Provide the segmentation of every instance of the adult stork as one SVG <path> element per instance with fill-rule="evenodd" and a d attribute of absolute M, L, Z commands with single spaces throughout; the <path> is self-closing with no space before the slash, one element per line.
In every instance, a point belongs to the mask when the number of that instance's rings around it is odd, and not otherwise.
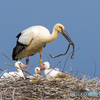
<path fill-rule="evenodd" d="M 42 66 L 42 55 L 43 47 L 45 47 L 47 43 L 51 43 L 52 42 L 57 38 L 59 32 L 60 33 L 68 40 L 68 42 L 72 45 L 73 45 L 74 48 L 74 45 L 72 41 L 66 32 L 64 26 L 62 24 L 58 23 L 54 26 L 52 34 L 50 34 L 49 30 L 46 28 L 42 26 L 33 26 L 23 31 L 16 36 L 17 40 L 17 42 L 15 48 L 13 49 L 12 58 L 14 60 L 22 59 L 23 58 L 27 57 L 26 61 L 26 65 L 28 66 L 29 56 L 31 56 L 37 53 L 41 54 L 40 55 L 40 69 Z M 74 51 L 73 49 L 73 54 L 71 55 L 74 55 Z"/>

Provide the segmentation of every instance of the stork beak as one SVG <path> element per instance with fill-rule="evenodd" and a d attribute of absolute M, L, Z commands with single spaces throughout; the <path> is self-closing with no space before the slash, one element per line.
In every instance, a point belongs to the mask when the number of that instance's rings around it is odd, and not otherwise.
<path fill-rule="evenodd" d="M 68 41 L 70 45 L 71 44 L 73 47 L 73 52 L 71 57 L 71 59 L 75 58 L 73 57 L 72 56 L 74 56 L 74 44 L 65 30 L 64 31 L 63 29 L 62 34 Z"/>
<path fill-rule="evenodd" d="M 40 75 L 42 75 L 42 71 L 37 69 L 35 70 L 37 70 L 37 74 Z"/>
<path fill-rule="evenodd" d="M 19 64 L 21 68 L 29 68 L 27 66 L 23 64 Z"/>
<path fill-rule="evenodd" d="M 29 68 L 25 65 L 24 65 L 22 66 L 20 67 L 22 68 Z"/>
<path fill-rule="evenodd" d="M 65 30 L 63 30 L 62 33 L 63 36 L 67 39 L 70 44 L 73 44 L 72 40 L 70 38 Z"/>
<path fill-rule="evenodd" d="M 43 67 L 40 67 L 40 70 L 45 70 L 45 69 L 44 65 Z"/>

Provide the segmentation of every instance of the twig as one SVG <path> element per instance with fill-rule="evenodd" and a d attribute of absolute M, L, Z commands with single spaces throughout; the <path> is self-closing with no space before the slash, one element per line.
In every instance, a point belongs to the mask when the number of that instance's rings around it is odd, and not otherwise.
<path fill-rule="evenodd" d="M 70 52 L 65 61 L 64 66 L 62 72 L 64 70 L 66 63 L 69 57 L 72 52 Z M 78 49 L 73 52 L 80 50 L 79 49 L 81 48 L 79 47 Z"/>
<path fill-rule="evenodd" d="M 46 51 L 43 51 L 45 54 L 48 60 L 49 63 L 50 61 L 50 60 L 46 53 L 44 52 Z"/>
<path fill-rule="evenodd" d="M 79 79 L 81 79 L 81 77 L 77 77 L 77 76 L 73 74 L 68 74 L 75 77 Z"/>
<path fill-rule="evenodd" d="M 76 72 L 76 76 L 78 72 L 85 74 L 87 73 L 82 72 L 78 70 L 79 71 L 73 71 Z"/>
<path fill-rule="evenodd" d="M 71 61 L 70 64 L 70 71 L 72 71 Z"/>
<path fill-rule="evenodd" d="M 62 71 L 64 71 L 65 66 L 68 59 L 68 58 L 72 52 L 67 56 L 65 63 L 64 62 L 64 66 Z"/>
<path fill-rule="evenodd" d="M 3 73 L 4 72 L 9 73 L 4 70 L 0 69 Z"/>
<path fill-rule="evenodd" d="M 39 64 L 33 57 L 32 55 L 33 60 L 37 63 Z"/>
<path fill-rule="evenodd" d="M 37 63 L 33 65 L 28 69 L 28 70 L 33 67 L 35 67 L 33 66 L 39 64 Z"/>
<path fill-rule="evenodd" d="M 91 56 L 94 62 L 95 68 L 94 74 L 93 77 L 95 77 L 96 71 L 96 63 L 94 58 L 91 54 Z"/>
<path fill-rule="evenodd" d="M 8 56 L 7 58 L 7 56 L 3 51 L 1 48 L 0 49 L 2 53 L 0 53 L 3 57 L 4 55 L 14 66 L 14 64 L 9 58 Z"/>
<path fill-rule="evenodd" d="M 0 100 L 2 100 L 2 93 L 0 93 Z"/>
<path fill-rule="evenodd" d="M 69 49 L 70 45 L 71 44 L 69 44 L 65 53 L 64 54 L 60 54 L 56 56 L 52 56 L 49 52 L 49 56 L 52 58 L 55 58 L 61 56 L 66 55 Z M 72 53 L 72 52 L 71 51 L 71 53 Z"/>
<path fill-rule="evenodd" d="M 2 71 L 2 74 L 1 72 L 0 77 L 4 72 L 4 71 L 7 72 L 7 68 L 6 70 Z"/>
<path fill-rule="evenodd" d="M 71 63 L 70 61 L 70 73 L 73 74 Z"/>
<path fill-rule="evenodd" d="M 81 72 L 79 73 L 84 74 L 89 76 L 89 75 L 81 71 L 73 71 L 74 72 L 76 72 L 75 76 L 76 76 L 78 72 Z"/>
<path fill-rule="evenodd" d="M 14 97 L 15 89 L 13 89 L 12 99 L 14 100 Z"/>

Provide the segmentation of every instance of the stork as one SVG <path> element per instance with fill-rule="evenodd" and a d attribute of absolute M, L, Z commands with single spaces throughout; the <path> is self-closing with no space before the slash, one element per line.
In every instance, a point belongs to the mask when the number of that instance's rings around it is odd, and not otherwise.
<path fill-rule="evenodd" d="M 22 72 L 22 68 L 26 68 L 28 66 L 25 66 L 22 62 L 18 61 L 15 63 L 15 67 L 18 71 L 19 72 L 13 71 L 15 72 L 7 72 L 9 73 L 6 72 L 3 74 L 1 78 L 8 78 L 17 77 L 15 78 L 23 77 L 25 79 L 24 73 Z"/>
<path fill-rule="evenodd" d="M 48 78 L 58 76 L 56 75 L 61 73 L 61 71 L 57 68 L 50 68 L 50 63 L 46 61 L 46 62 L 43 63 L 43 68 L 42 66 L 41 70 L 44 70 L 45 76 Z"/>
<path fill-rule="evenodd" d="M 35 68 L 35 74 L 36 72 L 35 76 L 42 76 L 42 72 L 40 68 L 38 67 Z"/>
<path fill-rule="evenodd" d="M 38 67 L 36 67 L 35 70 L 35 74 L 28 76 L 27 77 L 27 78 L 32 79 L 38 77 L 42 77 L 42 70 Z M 44 71 L 44 68 L 43 69 Z"/>
<path fill-rule="evenodd" d="M 72 46 L 73 44 L 73 49 L 74 47 L 74 45 L 72 41 L 66 32 L 64 26 L 62 24 L 58 23 L 53 27 L 53 31 L 51 35 L 48 29 L 42 26 L 33 26 L 23 31 L 16 36 L 17 40 L 17 42 L 15 48 L 13 49 L 12 58 L 14 60 L 22 59 L 23 58 L 27 57 L 26 62 L 27 67 L 28 67 L 29 60 L 29 56 L 31 56 L 37 53 L 41 54 L 40 55 L 40 60 L 39 62 L 40 66 L 41 69 L 42 65 L 42 54 L 43 48 L 47 45 L 45 44 L 53 42 L 57 37 L 59 32 L 60 33 L 68 40 L 68 41 Z M 74 49 L 73 51 L 73 56 L 74 54 Z M 29 69 L 25 69 L 27 70 Z"/>

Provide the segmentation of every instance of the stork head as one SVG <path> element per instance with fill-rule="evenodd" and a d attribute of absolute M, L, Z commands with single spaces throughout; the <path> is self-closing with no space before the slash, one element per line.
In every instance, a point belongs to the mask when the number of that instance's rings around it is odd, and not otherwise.
<path fill-rule="evenodd" d="M 41 72 L 39 67 L 36 67 L 35 70 L 36 75 L 42 75 L 42 70 Z"/>
<path fill-rule="evenodd" d="M 50 67 L 50 63 L 46 61 L 46 62 L 43 63 L 43 71 L 45 69 L 49 69 Z"/>
<path fill-rule="evenodd" d="M 15 63 L 15 67 L 18 69 L 23 68 L 27 68 L 27 66 L 22 63 L 23 62 L 18 61 Z"/>
<path fill-rule="evenodd" d="M 58 23 L 54 26 L 54 29 L 60 33 L 62 33 L 63 30 L 65 30 L 64 26 L 62 24 Z"/>
<path fill-rule="evenodd" d="M 60 33 L 67 39 L 70 44 L 72 44 L 73 43 L 65 30 L 64 26 L 62 24 L 58 23 L 54 26 L 54 29 Z"/>

